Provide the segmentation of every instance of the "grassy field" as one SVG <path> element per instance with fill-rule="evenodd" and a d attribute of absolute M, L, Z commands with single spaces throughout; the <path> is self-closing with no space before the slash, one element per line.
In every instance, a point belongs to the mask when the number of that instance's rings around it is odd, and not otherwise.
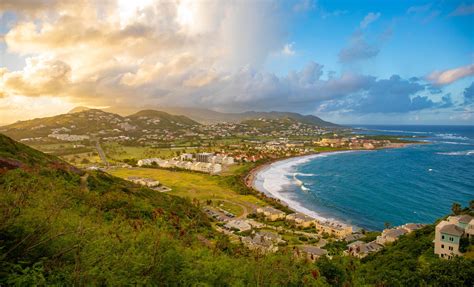
<path fill-rule="evenodd" d="M 191 199 L 196 199 L 205 204 L 207 200 L 212 200 L 212 205 L 223 209 L 233 213 L 238 216 L 244 215 L 250 212 L 257 206 L 264 206 L 266 204 L 254 196 L 250 195 L 241 195 L 228 187 L 224 181 L 227 176 L 214 176 L 192 172 L 145 168 L 119 168 L 108 171 L 113 175 L 124 178 L 131 176 L 135 176 L 151 178 L 158 180 L 164 185 L 173 189 L 170 193 L 182 197 L 187 197 Z M 244 166 L 237 165 L 227 172 L 229 175 L 240 171 Z"/>

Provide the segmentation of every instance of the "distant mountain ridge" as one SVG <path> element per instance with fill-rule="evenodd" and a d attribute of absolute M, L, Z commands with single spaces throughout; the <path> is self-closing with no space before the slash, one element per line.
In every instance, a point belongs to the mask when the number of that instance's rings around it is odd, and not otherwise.
<path fill-rule="evenodd" d="M 0 127 L 0 131 L 11 137 L 18 140 L 38 137 L 55 136 L 54 134 L 91 135 L 113 136 L 117 133 L 122 131 L 132 136 L 140 136 L 144 133 L 160 133 L 165 130 L 169 131 L 185 133 L 194 127 L 204 124 L 225 122 L 234 123 L 246 123 L 253 120 L 276 120 L 325 127 L 337 127 L 337 125 L 323 120 L 316 116 L 287 112 L 263 112 L 223 113 L 202 109 L 178 108 L 171 108 L 165 111 L 146 109 L 124 116 L 111 112 L 112 109 L 101 110 L 84 107 L 76 107 L 67 113 L 55 116 L 16 122 L 16 123 Z"/>
<path fill-rule="evenodd" d="M 288 118 L 307 124 L 328 127 L 337 127 L 338 125 L 324 120 L 314 115 L 304 115 L 293 112 L 285 112 L 277 111 L 263 112 L 249 111 L 238 113 L 227 113 L 214 111 L 214 110 L 198 108 L 174 107 L 153 107 L 152 110 L 159 110 L 174 115 L 183 115 L 193 120 L 202 124 L 211 124 L 223 122 L 238 123 L 248 120 L 262 118 L 269 119 Z M 128 108 L 108 108 L 102 110 L 123 115 L 127 115 L 138 112 L 137 110 Z M 87 107 L 77 107 L 69 112 L 83 111 Z"/>

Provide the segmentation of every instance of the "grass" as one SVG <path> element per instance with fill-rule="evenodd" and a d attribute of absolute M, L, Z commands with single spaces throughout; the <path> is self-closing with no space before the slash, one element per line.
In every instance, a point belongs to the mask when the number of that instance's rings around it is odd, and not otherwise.
<path fill-rule="evenodd" d="M 164 185 L 172 188 L 171 194 L 192 199 L 198 199 L 201 203 L 211 199 L 215 205 L 220 199 L 222 202 L 222 208 L 237 215 L 242 215 L 245 209 L 250 212 L 257 206 L 262 206 L 266 205 L 265 203 L 254 196 L 250 195 L 241 195 L 236 192 L 227 186 L 223 180 L 223 176 L 214 176 L 192 172 L 145 168 L 119 168 L 108 171 L 113 175 L 124 178 L 131 176 L 135 176 L 152 178 L 158 180 Z"/>

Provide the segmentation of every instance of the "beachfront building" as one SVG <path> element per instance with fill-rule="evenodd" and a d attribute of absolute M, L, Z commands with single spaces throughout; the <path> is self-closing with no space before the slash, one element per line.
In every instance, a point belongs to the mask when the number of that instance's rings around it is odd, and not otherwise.
<path fill-rule="evenodd" d="M 298 227 L 307 228 L 315 225 L 315 219 L 309 216 L 302 213 L 293 213 L 286 216 L 286 221 L 293 223 Z"/>
<path fill-rule="evenodd" d="M 437 224 L 435 231 L 434 248 L 434 253 L 438 255 L 441 258 L 450 259 L 456 256 L 461 256 L 462 254 L 460 249 L 461 239 L 464 237 L 472 237 L 474 233 L 474 218 L 469 215 L 462 215 L 460 216 L 451 216 Z"/>
<path fill-rule="evenodd" d="M 305 256 L 308 260 L 313 262 L 319 258 L 327 255 L 327 251 L 324 249 L 319 248 L 314 246 L 305 245 L 303 246 L 299 246 L 295 248 L 295 255 L 301 257 Z"/>
<path fill-rule="evenodd" d="M 274 208 L 270 206 L 265 206 L 267 207 L 261 207 L 256 209 L 257 214 L 262 214 L 267 220 L 272 221 L 282 220 L 285 219 L 286 215 L 284 212 Z"/>
<path fill-rule="evenodd" d="M 374 241 L 369 242 L 367 243 L 360 241 L 356 241 L 347 245 L 348 248 L 346 252 L 349 255 L 360 258 L 364 258 L 365 257 L 371 253 L 374 253 L 379 251 L 384 248 L 383 247 L 383 246 Z"/>
<path fill-rule="evenodd" d="M 332 235 L 338 238 L 343 238 L 350 234 L 352 234 L 353 228 L 352 230 L 352 226 L 337 222 L 327 221 L 322 222 L 324 221 L 315 220 L 315 226 L 319 233 L 326 233 L 330 235 Z"/>

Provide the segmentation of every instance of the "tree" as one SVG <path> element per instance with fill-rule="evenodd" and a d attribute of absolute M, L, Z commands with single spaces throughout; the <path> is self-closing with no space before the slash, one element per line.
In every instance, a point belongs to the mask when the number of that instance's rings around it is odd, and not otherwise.
<path fill-rule="evenodd" d="M 457 215 L 461 213 L 462 209 L 461 205 L 458 203 L 453 203 L 451 209 L 454 215 Z"/>
<path fill-rule="evenodd" d="M 328 259 L 325 255 L 319 259 L 316 264 L 320 271 L 321 275 L 325 277 L 328 283 L 332 286 L 343 286 L 343 284 L 346 280 L 347 275 L 344 268 L 338 264 L 333 260 Z"/>
<path fill-rule="evenodd" d="M 389 222 L 384 222 L 384 226 L 387 230 L 388 229 L 391 227 L 391 223 Z"/>
<path fill-rule="evenodd" d="M 469 205 L 469 209 L 472 211 L 474 211 L 474 200 L 470 200 Z"/>

